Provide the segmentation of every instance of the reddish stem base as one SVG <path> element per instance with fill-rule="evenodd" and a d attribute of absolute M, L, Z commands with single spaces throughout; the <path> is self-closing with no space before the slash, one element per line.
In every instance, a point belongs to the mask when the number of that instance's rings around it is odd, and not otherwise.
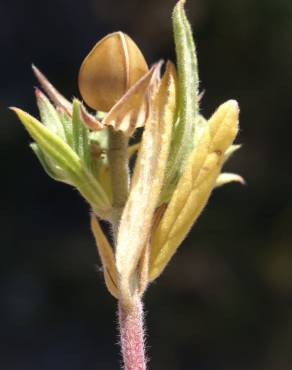
<path fill-rule="evenodd" d="M 124 370 L 146 370 L 146 364 L 144 342 L 143 319 L 143 307 L 140 299 L 137 299 L 135 306 L 129 311 L 126 309 L 119 303 L 119 314 L 120 336 L 121 347 L 123 359 L 124 366 Z"/>

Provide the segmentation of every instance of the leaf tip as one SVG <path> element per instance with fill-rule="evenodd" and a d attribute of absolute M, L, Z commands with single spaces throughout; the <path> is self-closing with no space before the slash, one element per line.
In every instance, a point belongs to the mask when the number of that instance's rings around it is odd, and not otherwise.
<path fill-rule="evenodd" d="M 227 104 L 230 108 L 231 109 L 238 110 L 239 112 L 239 106 L 238 102 L 234 99 L 232 99 L 228 100 L 225 104 Z"/>
<path fill-rule="evenodd" d="M 19 118 L 25 114 L 25 112 L 18 108 L 13 106 L 10 106 L 9 109 L 10 110 L 14 112 Z"/>

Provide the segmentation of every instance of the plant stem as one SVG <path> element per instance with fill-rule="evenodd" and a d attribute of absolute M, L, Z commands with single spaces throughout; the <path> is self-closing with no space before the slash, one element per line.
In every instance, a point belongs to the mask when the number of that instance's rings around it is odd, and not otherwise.
<path fill-rule="evenodd" d="M 146 370 L 146 363 L 145 354 L 144 339 L 143 316 L 143 308 L 141 300 L 137 297 L 135 304 L 130 311 L 122 306 L 119 302 L 119 316 L 120 338 L 121 347 L 123 359 L 124 366 L 124 370 Z"/>
<path fill-rule="evenodd" d="M 117 234 L 120 220 L 123 209 L 127 200 L 129 187 L 129 180 L 128 157 L 128 139 L 123 133 L 119 131 L 115 131 L 110 128 L 109 133 L 109 151 L 108 155 L 112 189 L 113 199 L 113 215 L 112 224 L 115 241 Z"/>

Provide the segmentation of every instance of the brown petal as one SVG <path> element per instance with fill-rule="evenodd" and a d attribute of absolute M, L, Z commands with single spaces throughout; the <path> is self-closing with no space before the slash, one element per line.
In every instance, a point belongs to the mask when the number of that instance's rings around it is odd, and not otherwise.
<path fill-rule="evenodd" d="M 125 93 L 128 89 L 148 71 L 148 67 L 144 58 L 140 50 L 131 38 L 127 35 L 121 32 L 116 32 L 106 36 L 96 44 L 92 50 L 84 60 L 79 71 L 79 78 L 78 82 L 81 95 L 84 100 L 90 107 L 99 111 L 108 112 L 112 107 Z"/>

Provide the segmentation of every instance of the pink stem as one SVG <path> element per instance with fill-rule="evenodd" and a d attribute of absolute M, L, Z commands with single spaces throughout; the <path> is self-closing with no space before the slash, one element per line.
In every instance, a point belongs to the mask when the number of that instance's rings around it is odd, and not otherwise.
<path fill-rule="evenodd" d="M 119 314 L 120 336 L 122 355 L 123 356 L 124 370 L 146 370 L 146 364 L 144 342 L 143 317 L 143 307 L 140 299 L 137 299 L 135 306 L 129 311 L 126 309 L 119 302 Z"/>

